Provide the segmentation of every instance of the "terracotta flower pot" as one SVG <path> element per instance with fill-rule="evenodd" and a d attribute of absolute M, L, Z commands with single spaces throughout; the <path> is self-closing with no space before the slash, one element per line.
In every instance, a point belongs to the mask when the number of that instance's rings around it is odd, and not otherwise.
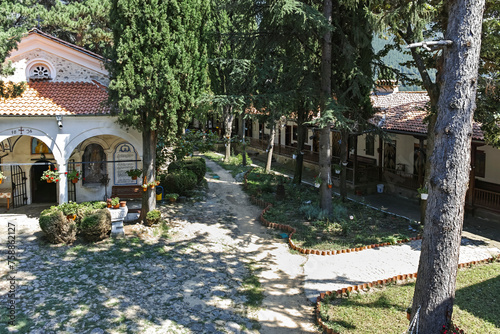
<path fill-rule="evenodd" d="M 118 209 L 120 205 L 121 204 L 116 204 L 118 205 L 114 205 L 113 208 L 114 209 Z"/>
<path fill-rule="evenodd" d="M 146 192 L 147 190 L 147 188 L 143 188 L 143 191 Z"/>
<path fill-rule="evenodd" d="M 126 201 L 120 201 L 119 206 L 122 207 L 126 207 Z"/>
<path fill-rule="evenodd" d="M 48 179 L 47 178 L 47 183 L 52 183 L 52 180 Z"/>
<path fill-rule="evenodd" d="M 72 178 L 72 183 L 76 184 L 79 180 L 78 178 L 74 178 L 73 180 Z"/>
<path fill-rule="evenodd" d="M 107 208 L 111 208 L 111 204 L 109 201 L 107 204 Z"/>
<path fill-rule="evenodd" d="M 131 180 L 137 180 L 137 178 L 139 177 L 135 176 L 130 177 L 133 179 Z"/>

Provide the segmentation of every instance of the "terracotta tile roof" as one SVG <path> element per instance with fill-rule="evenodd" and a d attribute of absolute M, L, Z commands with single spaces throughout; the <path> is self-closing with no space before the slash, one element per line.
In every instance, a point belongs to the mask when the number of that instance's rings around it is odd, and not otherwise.
<path fill-rule="evenodd" d="M 96 82 L 62 82 L 36 81 L 27 83 L 27 87 L 21 96 L 16 98 L 4 99 L 0 99 L 0 115 L 18 116 L 33 115 L 78 115 L 101 114 L 109 114 L 110 112 L 108 107 L 104 105 L 108 97 L 106 87 Z"/>
<path fill-rule="evenodd" d="M 375 125 L 381 124 L 381 127 L 389 132 L 406 132 L 418 134 L 427 134 L 427 123 L 423 122 L 426 116 L 425 106 L 429 102 L 429 98 L 426 92 L 397 92 L 392 94 L 380 95 L 373 95 L 371 99 L 374 107 L 381 110 L 375 114 L 371 121 Z M 473 139 L 478 140 L 485 140 L 479 123 L 473 122 Z"/>

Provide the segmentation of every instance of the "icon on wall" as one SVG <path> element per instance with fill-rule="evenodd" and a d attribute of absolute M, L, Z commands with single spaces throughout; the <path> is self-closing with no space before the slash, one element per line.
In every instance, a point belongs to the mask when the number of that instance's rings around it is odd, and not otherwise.
<path fill-rule="evenodd" d="M 48 146 L 42 141 L 41 141 L 36 138 L 32 138 L 31 153 L 32 154 L 43 154 L 52 153 Z"/>

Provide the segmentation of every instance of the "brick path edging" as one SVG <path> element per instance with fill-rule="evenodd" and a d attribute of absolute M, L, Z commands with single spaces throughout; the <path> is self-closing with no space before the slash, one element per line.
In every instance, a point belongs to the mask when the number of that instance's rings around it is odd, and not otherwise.
<path fill-rule="evenodd" d="M 368 288 L 387 285 L 389 283 L 393 283 L 405 281 L 409 279 L 417 278 L 417 272 L 412 274 L 406 274 L 394 276 L 390 278 L 385 279 L 357 285 L 349 286 L 339 289 L 335 291 L 327 291 L 319 295 L 316 300 L 316 305 L 315 310 L 316 320 L 318 324 L 322 329 L 323 333 L 332 334 L 340 334 L 327 327 L 322 318 L 321 319 L 320 309 L 322 301 L 328 296 L 333 295 L 337 298 L 342 298 L 348 293 L 352 291 L 363 291 Z M 465 263 L 458 264 L 458 268 L 462 268 L 480 264 L 485 264 L 492 263 L 496 261 L 500 261 L 500 255 L 496 255 L 498 256 L 491 257 L 481 260 L 472 261 Z"/>

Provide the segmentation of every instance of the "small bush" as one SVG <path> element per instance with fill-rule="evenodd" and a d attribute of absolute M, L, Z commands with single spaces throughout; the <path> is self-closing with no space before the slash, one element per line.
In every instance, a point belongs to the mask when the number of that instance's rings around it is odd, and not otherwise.
<path fill-rule="evenodd" d="M 100 209 L 89 215 L 85 216 L 79 225 L 79 229 L 82 236 L 85 239 L 92 242 L 102 240 L 108 237 L 111 230 L 111 215 L 107 209 Z"/>
<path fill-rule="evenodd" d="M 72 220 L 68 220 L 63 213 L 61 210 L 54 206 L 49 209 L 42 211 L 39 218 L 39 223 L 42 230 L 45 234 L 47 238 L 50 242 L 54 244 L 63 243 L 70 244 L 75 241 L 76 237 L 77 230 L 76 223 Z"/>
<path fill-rule="evenodd" d="M 160 211 L 155 209 L 150 211 L 146 214 L 146 222 L 148 226 L 150 226 L 159 223 L 159 222 L 161 218 L 161 213 Z"/>
<path fill-rule="evenodd" d="M 58 206 L 65 216 L 69 215 L 73 215 L 77 213 L 77 210 L 79 206 L 80 205 L 75 202 L 70 202 L 66 203 L 63 203 Z"/>
<path fill-rule="evenodd" d="M 197 177 L 192 171 L 188 170 L 177 170 L 173 172 L 166 174 L 162 174 L 160 177 L 160 183 L 168 192 L 173 193 L 177 193 L 183 195 L 188 195 L 190 191 L 196 187 L 197 183 Z"/>
<path fill-rule="evenodd" d="M 200 157 L 195 158 L 185 159 L 184 160 L 172 162 L 168 168 L 168 172 L 171 173 L 181 170 L 189 170 L 193 172 L 197 177 L 197 182 L 199 183 L 203 180 L 206 173 L 206 164 L 204 159 Z"/>

